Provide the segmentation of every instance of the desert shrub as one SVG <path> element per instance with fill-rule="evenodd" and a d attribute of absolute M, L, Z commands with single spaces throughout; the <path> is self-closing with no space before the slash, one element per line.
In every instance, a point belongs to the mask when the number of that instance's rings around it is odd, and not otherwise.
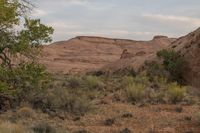
<path fill-rule="evenodd" d="M 140 99 L 141 101 L 143 97 L 144 98 L 146 92 L 146 88 L 149 84 L 149 78 L 147 77 L 145 71 L 144 73 L 140 73 L 140 74 L 134 77 L 130 76 L 128 76 L 124 77 L 123 81 L 122 82 L 122 87 L 125 88 L 127 97 L 128 97 L 129 101 L 136 102 L 140 101 Z"/>
<path fill-rule="evenodd" d="M 68 87 L 73 88 L 79 88 L 81 86 L 82 82 L 81 78 L 77 76 L 72 76 L 68 78 L 67 80 L 68 84 Z"/>
<path fill-rule="evenodd" d="M 116 121 L 116 119 L 114 118 L 109 118 L 104 121 L 104 125 L 108 126 L 112 126 Z"/>
<path fill-rule="evenodd" d="M 15 85 L 17 89 L 19 97 L 22 98 L 27 99 L 31 98 L 30 97 L 31 96 L 26 94 L 31 94 L 33 95 L 39 93 L 44 89 L 48 88 L 48 87 L 50 80 L 50 74 L 47 73 L 44 67 L 44 66 L 38 64 L 32 63 L 28 64 L 22 64 L 15 72 Z M 26 97 L 27 95 L 28 97 Z"/>
<path fill-rule="evenodd" d="M 172 80 L 179 81 L 177 82 L 182 82 L 183 78 L 182 79 L 183 68 L 185 64 L 185 62 L 183 58 L 176 52 L 172 50 L 162 50 L 158 52 L 157 55 L 158 57 L 163 58 L 163 64 L 166 70 L 170 72 Z"/>
<path fill-rule="evenodd" d="M 162 87 L 167 85 L 169 83 L 167 78 L 165 77 L 159 76 L 155 76 L 154 79 L 153 83 L 157 84 L 159 86 L 157 87 Z"/>
<path fill-rule="evenodd" d="M 123 76 L 122 87 L 126 88 L 126 87 L 131 85 L 131 83 L 132 85 L 134 81 L 134 77 L 130 76 L 125 76 L 124 78 Z"/>
<path fill-rule="evenodd" d="M 47 87 L 50 80 L 49 75 L 45 70 L 45 68 L 41 65 L 34 63 L 24 63 L 12 69 L 2 68 L 0 70 L 0 84 L 1 92 L 3 93 L 7 93 L 11 95 L 15 96 L 21 100 L 28 100 L 30 97 L 30 95 L 34 95 L 36 93 L 40 93 L 41 90 Z"/>
<path fill-rule="evenodd" d="M 89 99 L 85 93 L 79 92 L 71 92 L 64 88 L 60 88 L 59 90 L 54 90 L 53 93 L 50 94 L 48 98 L 48 102 L 51 106 L 52 109 L 61 109 L 68 112 L 76 114 L 83 114 L 87 112 L 91 109 L 91 101 L 90 103 Z"/>
<path fill-rule="evenodd" d="M 135 77 L 137 74 L 137 72 L 131 67 L 126 67 L 126 68 L 116 71 L 112 72 L 108 72 L 108 73 L 104 75 L 106 76 L 112 76 L 110 75 L 117 77 L 130 76 L 131 76 Z"/>
<path fill-rule="evenodd" d="M 65 85 L 66 83 L 69 88 L 78 89 L 89 89 L 89 90 L 93 89 L 97 89 L 103 87 L 103 82 L 102 82 L 100 77 L 90 75 L 86 75 L 78 76 L 80 75 L 76 75 L 72 76 L 68 76 L 65 82 L 66 82 Z"/>
<path fill-rule="evenodd" d="M 196 115 L 196 120 L 199 126 L 200 124 L 200 112 L 197 112 Z"/>
<path fill-rule="evenodd" d="M 92 104 L 89 99 L 85 96 L 75 96 L 71 95 L 68 99 L 68 101 L 66 101 L 64 109 L 66 111 L 74 114 L 80 116 L 78 115 L 83 115 L 88 112 L 92 110 L 93 108 Z"/>
<path fill-rule="evenodd" d="M 130 85 L 134 83 L 143 84 L 146 86 L 149 85 L 149 78 L 146 74 L 146 72 L 143 72 L 134 77 L 130 76 L 127 76 L 123 77 L 123 79 L 122 83 L 123 87 L 129 86 Z"/>
<path fill-rule="evenodd" d="M 39 95 L 34 99 L 31 102 L 34 108 L 38 108 L 44 111 L 45 113 L 47 110 L 51 110 L 54 111 L 58 110 L 74 114 L 75 115 L 83 115 L 93 109 L 93 105 L 90 99 L 90 93 L 85 92 L 84 89 L 79 89 L 63 88 L 61 85 L 60 88 L 57 84 L 57 86 L 52 86 L 54 87 L 49 90 L 45 91 Z"/>
<path fill-rule="evenodd" d="M 9 90 L 11 90 L 11 84 L 13 79 L 13 75 L 11 70 L 8 69 L 1 66 L 0 67 L 0 89 L 1 93 L 8 93 Z"/>
<path fill-rule="evenodd" d="M 3 122 L 5 123 L 1 123 L 0 126 L 0 133 L 32 133 L 32 132 L 23 126 L 19 124 L 15 124 L 8 122 Z"/>
<path fill-rule="evenodd" d="M 157 63 L 154 62 L 150 64 L 147 64 L 147 76 L 148 76 L 150 81 L 153 82 L 157 82 L 158 80 L 156 79 L 160 78 L 163 78 L 168 79 L 169 77 L 169 72 L 167 72 L 163 66 L 164 65 L 161 65 Z"/>
<path fill-rule="evenodd" d="M 119 132 L 121 133 L 131 133 L 131 130 L 127 128 L 124 128 L 124 129 Z"/>
<path fill-rule="evenodd" d="M 150 85 L 149 84 L 149 78 L 146 71 L 144 71 L 138 74 L 138 75 L 134 77 L 134 81 L 137 83 L 142 84 L 146 86 Z"/>
<path fill-rule="evenodd" d="M 36 125 L 33 127 L 32 126 L 32 130 L 35 132 L 33 133 L 56 133 L 56 129 L 47 123 L 43 122 L 41 123 L 40 123 Z"/>
<path fill-rule="evenodd" d="M 9 85 L 7 83 L 3 82 L 0 81 L 0 93 L 8 93 L 9 89 Z"/>
<path fill-rule="evenodd" d="M 130 84 L 128 87 L 127 85 L 126 92 L 127 96 L 130 101 L 135 102 L 136 102 L 142 99 L 145 95 L 145 90 L 146 86 L 142 84 L 137 83 L 134 83 Z"/>
<path fill-rule="evenodd" d="M 170 85 L 169 83 L 168 90 L 168 95 L 169 101 L 173 102 L 171 103 L 176 103 L 182 101 L 185 96 L 186 92 L 186 88 L 181 86 L 176 83 L 171 83 Z"/>
<path fill-rule="evenodd" d="M 186 97 L 188 94 L 186 90 L 186 87 L 180 85 L 176 82 L 171 82 L 167 80 L 167 78 L 161 75 L 159 76 L 160 75 L 154 76 L 152 82 L 150 79 L 147 72 L 143 72 L 134 77 L 130 76 L 126 76 L 123 78 L 121 87 L 124 88 L 125 88 L 126 96 L 128 97 L 129 101 L 135 102 L 139 102 L 143 101 L 151 103 L 168 103 L 166 102 L 175 103 L 183 101 L 181 100 L 186 100 Z"/>
<path fill-rule="evenodd" d="M 121 70 L 114 73 L 114 75 L 119 76 L 131 76 L 135 77 L 137 74 L 133 68 L 129 67 L 128 67 L 125 69 Z"/>
<path fill-rule="evenodd" d="M 16 116 L 19 118 L 23 118 L 21 119 L 27 118 L 31 118 L 35 117 L 36 114 L 35 113 L 33 109 L 29 107 L 23 107 L 19 109 L 18 109 L 16 113 Z"/>
<path fill-rule="evenodd" d="M 99 78 L 95 76 L 88 75 L 88 76 L 83 77 L 84 83 L 86 86 L 87 87 L 89 88 L 87 89 L 94 89 L 100 87 L 100 83 L 101 85 Z"/>
<path fill-rule="evenodd" d="M 63 88 L 56 88 L 54 89 L 45 93 L 47 94 L 43 96 L 46 97 L 46 103 L 45 103 L 48 108 L 53 110 L 58 109 L 64 109 L 66 102 L 67 102 L 70 95 L 67 89 Z"/>
<path fill-rule="evenodd" d="M 150 89 L 151 91 L 149 95 L 151 97 L 149 97 L 151 101 L 153 101 L 155 103 L 166 103 L 167 101 L 166 93 L 168 90 L 167 85 L 169 84 L 167 79 L 165 77 L 155 76 L 149 87 L 149 91 Z"/>
<path fill-rule="evenodd" d="M 79 129 L 81 130 L 78 130 L 72 133 L 90 133 L 90 132 L 84 129 Z"/>

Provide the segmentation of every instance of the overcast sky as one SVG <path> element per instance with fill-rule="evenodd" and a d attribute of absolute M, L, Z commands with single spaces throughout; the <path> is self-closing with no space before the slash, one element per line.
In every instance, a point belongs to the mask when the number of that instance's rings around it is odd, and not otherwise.
<path fill-rule="evenodd" d="M 55 29 L 53 37 L 54 41 L 66 40 L 73 37 L 83 35 L 101 36 L 108 37 L 129 39 L 142 40 L 150 40 L 153 36 L 158 34 L 165 35 L 171 37 L 178 37 L 186 34 L 194 30 L 200 26 L 200 0 L 34 0 L 35 8 L 31 16 L 35 18 L 41 18 L 42 22 L 51 26 Z"/>

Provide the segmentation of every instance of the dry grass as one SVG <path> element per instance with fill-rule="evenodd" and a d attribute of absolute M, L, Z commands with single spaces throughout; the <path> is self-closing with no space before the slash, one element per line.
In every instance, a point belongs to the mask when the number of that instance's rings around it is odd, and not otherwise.
<path fill-rule="evenodd" d="M 179 85 L 176 83 L 171 83 L 170 85 L 169 83 L 168 91 L 168 95 L 169 99 L 172 103 L 176 103 L 182 101 L 186 94 L 186 87 L 183 87 Z"/>
<path fill-rule="evenodd" d="M 23 126 L 19 124 L 15 124 L 8 122 L 3 122 L 5 123 L 1 123 L 0 126 L 0 133 L 34 133 Z"/>
<path fill-rule="evenodd" d="M 103 104 L 99 104 L 96 112 L 85 114 L 87 115 L 81 116 L 78 119 L 74 117 L 69 117 L 64 120 L 60 119 L 57 117 L 45 116 L 40 113 L 36 112 L 38 118 L 33 121 L 30 119 L 18 119 L 17 124 L 13 124 L 9 122 L 5 122 L 0 125 L 0 133 L 33 133 L 24 127 L 32 127 L 28 129 L 40 130 L 41 131 L 54 128 L 58 131 L 58 130 L 65 131 L 58 133 L 73 132 L 83 130 L 93 133 L 118 133 L 124 129 L 128 128 L 128 130 L 136 132 L 147 133 L 152 129 L 158 133 L 166 133 L 162 131 L 169 129 L 175 130 L 175 133 L 185 133 L 185 131 L 193 131 L 193 133 L 199 133 L 200 129 L 197 118 L 196 114 L 199 110 L 198 106 L 196 105 L 191 106 L 171 105 L 164 104 L 160 105 L 146 105 L 142 107 L 134 106 L 126 103 L 114 102 L 116 103 Z M 114 123 L 111 125 L 105 125 L 105 120 L 114 118 Z M 177 113 L 177 107 L 182 106 L 182 111 Z M 132 115 L 130 117 L 124 117 L 127 113 Z M 9 112 L 13 114 L 11 116 L 15 115 L 15 112 Z M 48 125 L 42 124 L 39 123 L 48 123 Z M 191 118 L 191 120 L 185 119 L 187 118 Z M 26 124 L 23 127 L 22 124 Z M 54 129 L 50 131 L 55 131 Z"/>
<path fill-rule="evenodd" d="M 18 108 L 16 115 L 17 117 L 22 119 L 27 118 L 35 118 L 35 114 L 36 116 L 35 112 L 32 108 L 28 107 L 23 107 L 19 109 Z"/>

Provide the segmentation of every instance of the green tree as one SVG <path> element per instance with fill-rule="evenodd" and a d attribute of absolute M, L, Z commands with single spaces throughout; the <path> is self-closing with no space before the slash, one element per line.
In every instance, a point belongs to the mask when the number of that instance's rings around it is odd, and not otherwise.
<path fill-rule="evenodd" d="M 0 0 L 0 54 L 1 64 L 2 66 L 12 68 L 11 63 L 11 58 L 14 58 L 14 55 L 19 54 L 29 58 L 31 57 L 33 59 L 41 45 L 41 44 L 51 42 L 52 40 L 50 36 L 53 32 L 53 28 L 51 27 L 46 26 L 43 24 L 41 24 L 40 19 L 31 19 L 26 17 L 32 6 L 28 1 L 24 0 Z M 23 27 L 21 29 L 15 27 Z"/>
<path fill-rule="evenodd" d="M 53 34 L 53 28 L 45 25 L 41 23 L 40 19 L 31 19 L 27 17 L 32 10 L 33 6 L 29 1 L 25 0 L 0 0 L 0 93 L 12 94 L 21 100 L 25 99 L 36 93 L 45 88 L 50 80 L 49 75 L 43 66 L 39 64 L 34 60 L 41 48 L 42 44 L 47 43 L 52 41 L 51 35 Z M 17 58 L 24 59 L 22 62 L 18 62 L 18 65 L 16 62 Z M 15 59 L 15 65 L 11 65 L 14 58 Z"/>
<path fill-rule="evenodd" d="M 163 59 L 163 63 L 164 67 L 171 75 L 172 76 L 172 80 L 174 80 L 180 83 L 180 81 L 181 83 L 183 79 L 182 76 L 183 72 L 183 68 L 185 64 L 185 62 L 183 58 L 176 52 L 173 50 L 164 50 L 166 49 L 159 51 L 157 54 L 157 56 Z"/>

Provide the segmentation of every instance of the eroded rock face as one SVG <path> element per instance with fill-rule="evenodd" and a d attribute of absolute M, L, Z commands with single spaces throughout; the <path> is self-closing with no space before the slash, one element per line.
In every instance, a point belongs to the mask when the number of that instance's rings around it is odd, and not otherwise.
<path fill-rule="evenodd" d="M 184 71 L 183 76 L 185 80 L 193 86 L 200 87 L 200 28 L 198 28 L 198 29 L 191 33 L 185 36 L 180 38 L 176 41 L 170 45 L 170 49 L 171 48 L 180 53 L 184 58 L 186 62 L 186 66 L 184 69 Z"/>
<path fill-rule="evenodd" d="M 43 56 L 39 59 L 41 63 L 45 65 L 50 72 L 61 73 L 75 73 L 86 72 L 90 71 L 97 70 L 109 64 L 117 63 L 117 67 L 116 65 L 110 69 L 117 69 L 119 65 L 125 67 L 129 61 L 122 61 L 118 61 L 122 55 L 121 54 L 126 48 L 129 52 L 124 53 L 122 58 L 128 58 L 133 57 L 142 58 L 142 61 L 146 58 L 147 55 L 154 53 L 159 50 L 168 46 L 175 40 L 166 37 L 158 36 L 153 39 L 149 41 L 138 41 L 122 39 L 116 39 L 99 37 L 83 36 L 78 37 L 74 38 L 67 41 L 63 41 L 54 43 L 50 45 L 44 47 L 43 52 Z M 140 63 L 141 61 L 139 61 L 139 65 Z"/>
<path fill-rule="evenodd" d="M 140 51 L 134 54 L 135 53 L 128 52 L 128 50 L 127 49 L 123 50 L 123 51 L 121 55 L 120 59 L 128 59 L 129 57 L 129 59 L 134 57 L 137 56 L 142 56 L 146 54 L 146 52 L 142 51 Z"/>
<path fill-rule="evenodd" d="M 127 51 L 129 50 L 126 49 L 124 50 L 123 51 L 121 55 L 120 59 L 124 59 L 134 57 L 134 55 Z"/>

